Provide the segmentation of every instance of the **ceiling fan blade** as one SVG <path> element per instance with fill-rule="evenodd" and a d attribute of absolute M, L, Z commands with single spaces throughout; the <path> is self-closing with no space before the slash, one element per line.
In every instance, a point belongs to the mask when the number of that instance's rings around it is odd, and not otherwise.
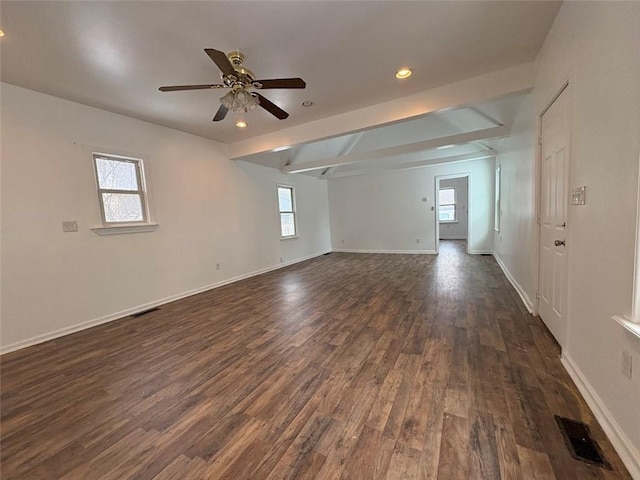
<path fill-rule="evenodd" d="M 218 67 L 224 75 L 236 75 L 235 69 L 225 53 L 214 49 L 205 49 L 205 51 Z"/>
<path fill-rule="evenodd" d="M 220 121 L 224 119 L 226 116 L 228 112 L 228 108 L 221 104 L 216 114 L 213 119 L 214 122 Z"/>
<path fill-rule="evenodd" d="M 289 115 L 288 113 L 261 95 L 255 92 L 251 93 L 258 97 L 260 106 L 276 117 L 281 120 L 286 119 Z"/>
<path fill-rule="evenodd" d="M 259 87 L 255 87 L 262 89 L 301 89 L 306 88 L 306 84 L 304 80 L 300 78 L 287 78 L 285 79 L 275 79 L 259 80 L 255 81 L 263 86 Z"/>
<path fill-rule="evenodd" d="M 212 89 L 225 88 L 225 85 L 219 84 L 205 84 L 201 85 L 192 85 L 170 86 L 164 86 L 159 88 L 159 90 L 164 92 L 173 91 L 193 90 L 206 89 Z"/>

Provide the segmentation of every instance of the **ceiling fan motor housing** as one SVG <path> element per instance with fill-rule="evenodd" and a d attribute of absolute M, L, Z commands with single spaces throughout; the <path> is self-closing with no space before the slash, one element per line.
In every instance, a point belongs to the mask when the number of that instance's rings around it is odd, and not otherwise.
<path fill-rule="evenodd" d="M 254 73 L 250 70 L 242 66 L 245 57 L 240 51 L 232 51 L 227 56 L 232 64 L 236 73 L 235 74 L 227 75 L 221 73 L 221 77 L 225 85 L 229 87 L 235 87 L 240 86 L 246 88 L 254 87 L 255 88 L 260 88 L 263 86 L 258 82 L 256 82 Z"/>

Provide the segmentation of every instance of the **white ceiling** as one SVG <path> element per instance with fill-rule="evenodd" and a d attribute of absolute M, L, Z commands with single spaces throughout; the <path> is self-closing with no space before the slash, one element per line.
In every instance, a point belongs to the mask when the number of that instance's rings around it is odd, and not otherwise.
<path fill-rule="evenodd" d="M 390 1 L 205 2 L 107 1 L 3 1 L 0 5 L 0 26 L 5 32 L 0 51 L 2 81 L 224 142 L 231 143 L 374 104 L 488 72 L 533 61 L 560 6 L 560 2 L 535 1 L 406 2 Z M 246 56 L 245 64 L 260 78 L 303 77 L 307 83 L 307 90 L 266 90 L 261 93 L 292 115 L 282 122 L 261 109 L 245 115 L 250 127 L 242 131 L 233 126 L 238 115 L 230 113 L 224 122 L 212 123 L 222 91 L 211 90 L 159 93 L 158 86 L 219 82 L 219 71 L 202 49 L 213 48 L 225 51 L 240 49 Z M 364 148 L 370 137 L 334 139 L 330 146 L 339 156 L 352 142 Z M 415 74 L 405 82 L 394 79 L 394 72 L 401 66 L 410 66 Z M 307 145 L 298 160 L 317 157 Z M 464 114 L 448 118 L 448 122 L 463 122 Z M 309 109 L 300 105 L 305 99 L 315 102 Z M 430 119 L 431 127 L 436 128 L 437 120 Z"/>

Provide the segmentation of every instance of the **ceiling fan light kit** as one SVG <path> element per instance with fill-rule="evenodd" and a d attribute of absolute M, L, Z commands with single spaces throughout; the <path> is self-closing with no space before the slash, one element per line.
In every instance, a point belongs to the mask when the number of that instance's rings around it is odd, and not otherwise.
<path fill-rule="evenodd" d="M 213 120 L 215 122 L 223 120 L 229 111 L 242 114 L 248 113 L 259 106 L 266 110 L 280 120 L 287 118 L 289 114 L 257 92 L 251 92 L 250 89 L 299 89 L 306 88 L 306 83 L 300 78 L 271 79 L 265 80 L 256 80 L 253 72 L 242 66 L 245 57 L 241 52 L 235 51 L 228 54 L 214 49 L 205 49 L 206 54 L 215 62 L 221 72 L 222 84 L 187 85 L 160 87 L 161 92 L 173 91 L 226 88 L 232 89 L 220 99 L 220 106 Z"/>
<path fill-rule="evenodd" d="M 220 99 L 220 103 L 229 110 L 235 113 L 247 113 L 255 109 L 259 104 L 259 99 L 243 88 L 239 87 L 240 88 L 235 88 L 222 97 Z"/>

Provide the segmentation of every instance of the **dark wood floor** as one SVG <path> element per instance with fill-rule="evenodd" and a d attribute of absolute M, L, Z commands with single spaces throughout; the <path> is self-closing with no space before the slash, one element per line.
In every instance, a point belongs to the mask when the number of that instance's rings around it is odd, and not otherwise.
<path fill-rule="evenodd" d="M 528 315 L 492 257 L 465 255 L 463 242 L 442 242 L 440 256 L 333 254 L 175 302 L 141 318 L 126 318 L 2 357 L 2 479 L 368 479 L 626 479 L 630 478 L 558 360 L 559 350 L 539 320 Z M 615 471 L 608 471 L 571 459 L 555 424 L 554 413 L 588 422 Z"/>

